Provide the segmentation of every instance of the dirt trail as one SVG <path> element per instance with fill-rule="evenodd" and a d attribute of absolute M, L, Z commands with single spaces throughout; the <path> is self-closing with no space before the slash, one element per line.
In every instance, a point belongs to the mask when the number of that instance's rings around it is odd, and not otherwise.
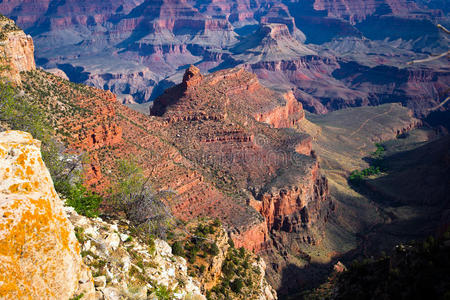
<path fill-rule="evenodd" d="M 369 118 L 361 124 L 361 126 L 356 130 L 352 133 L 351 132 L 350 136 L 353 136 L 360 131 L 361 131 L 364 126 L 367 125 L 368 122 L 377 118 L 381 116 L 389 114 L 392 111 L 393 107 L 394 106 L 390 106 L 389 110 L 385 112 L 378 114 L 373 117 Z"/>
<path fill-rule="evenodd" d="M 434 107 L 429 109 L 429 111 L 434 111 L 438 109 L 447 103 L 450 99 L 450 97 L 447 97 L 445 100 L 438 105 Z"/>

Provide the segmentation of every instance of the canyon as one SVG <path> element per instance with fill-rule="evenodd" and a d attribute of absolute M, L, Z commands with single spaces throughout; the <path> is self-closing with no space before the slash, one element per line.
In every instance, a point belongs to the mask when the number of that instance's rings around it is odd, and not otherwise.
<path fill-rule="evenodd" d="M 172 194 L 165 201 L 175 217 L 184 222 L 206 217 L 220 220 L 234 245 L 259 255 L 268 263 L 258 265 L 271 285 L 282 295 L 294 293 L 329 273 L 328 267 L 338 259 L 350 259 L 358 253 L 370 254 L 373 249 L 381 249 L 394 245 L 396 232 L 401 232 L 402 240 L 410 237 L 404 229 L 418 228 L 416 237 L 422 237 L 448 220 L 448 199 L 440 200 L 447 190 L 439 188 L 432 198 L 422 202 L 415 193 L 402 190 L 407 196 L 398 196 L 401 190 L 395 185 L 405 173 L 415 174 L 416 184 L 421 173 L 412 171 L 411 158 L 433 152 L 440 158 L 429 163 L 445 177 L 448 172 L 437 167 L 443 164 L 448 167 L 448 141 L 438 141 L 439 131 L 417 129 L 424 123 L 416 117 L 426 116 L 448 92 L 449 68 L 436 61 L 429 66 L 401 67 L 418 52 L 410 42 L 396 48 L 403 41 L 371 40 L 352 35 L 316 44 L 308 43 L 308 30 L 301 31 L 297 28 L 307 17 L 295 15 L 292 9 L 300 2 L 280 3 L 260 1 L 261 11 L 245 1 L 215 1 L 199 4 L 194 1 L 121 1 L 114 4 L 114 13 L 108 4 L 65 2 L 61 5 L 46 1 L 23 6 L 20 1 L 0 2 L 0 8 L 22 15 L 17 21 L 35 30 L 38 45 L 50 40 L 72 52 L 68 57 L 45 61 L 38 50 L 37 63 L 52 69 L 55 75 L 35 67 L 32 40 L 7 20 L 1 24 L 6 37 L 1 45 L 5 59 L 1 61 L 3 74 L 10 78 L 25 99 L 42 108 L 55 131 L 55 137 L 65 144 L 67 153 L 84 156 L 85 184 L 93 191 L 105 194 L 109 187 L 119 180 L 118 161 L 130 158 L 141 167 L 154 191 Z M 412 2 L 374 1 L 358 12 L 350 1 L 331 2 L 315 1 L 312 9 L 329 11 L 326 18 L 354 29 L 378 14 L 409 21 L 414 13 L 423 12 L 426 22 L 443 18 L 442 12 L 418 6 Z M 391 140 L 397 152 L 418 148 L 406 157 L 402 152 L 393 174 L 367 181 L 367 189 L 386 198 L 386 203 L 351 188 L 347 180 L 350 171 L 368 166 L 367 156 L 374 150 L 374 143 Z M 113 235 L 113 228 L 98 221 L 87 221 L 75 216 L 73 221 L 89 227 L 102 227 L 107 237 Z M 119 103 L 143 102 L 153 98 L 153 104 L 143 114 Z M 76 48 L 71 44 L 79 29 L 94 27 L 99 30 L 94 40 L 89 29 Z M 380 52 L 388 49 L 392 54 L 381 65 L 370 51 Z M 107 48 L 117 61 L 115 67 L 98 54 Z M 261 291 L 270 299 L 272 292 L 263 279 L 261 276 Z M 418 224 L 430 216 L 436 219 L 420 232 Z M 66 44 L 55 41 L 58 34 L 67 34 Z M 113 92 L 84 85 L 80 81 L 119 93 L 120 101 Z M 360 53 L 351 47 L 356 44 L 370 52 Z M 43 51 L 60 51 L 49 43 Z M 90 50 L 82 55 L 76 54 L 80 47 Z M 433 49 L 439 49 L 439 39 L 435 37 Z M 115 80 L 124 90 L 111 88 Z M 416 147 L 435 141 L 423 150 Z M 170 37 L 170 44 L 157 39 Z M 74 284 L 67 289 L 73 294 L 76 288 Z M 442 186 L 442 180 L 432 180 L 438 186 Z M 52 17 L 64 12 L 65 18 Z M 136 93 L 147 95 L 137 100 Z M 124 51 L 112 49 L 112 43 Z M 421 160 L 425 169 L 429 160 Z M 199 44 L 185 43 L 197 39 Z M 94 17 L 90 16 L 93 10 L 99 13 Z M 83 266 L 77 253 L 77 264 Z M 226 11 L 227 19 L 219 18 Z M 386 240 L 379 240 L 388 231 Z M 86 65 L 71 65 L 75 61 Z M 192 57 L 204 57 L 197 61 Z"/>
<path fill-rule="evenodd" d="M 321 229 L 335 208 L 329 197 L 326 179 L 321 175 L 318 163 L 311 153 L 311 137 L 294 129 L 305 120 L 305 114 L 301 105 L 291 93 L 279 93 L 266 88 L 260 84 L 257 77 L 241 68 L 227 70 L 204 76 L 197 67 L 191 66 L 185 73 L 182 83 L 169 89 L 154 102 L 150 116 L 129 109 L 119 103 L 111 92 L 72 83 L 58 76 L 39 70 L 34 70 L 21 73 L 23 95 L 31 102 L 44 108 L 59 137 L 73 153 L 84 153 L 85 183 L 92 189 L 103 193 L 111 183 L 117 182 L 117 161 L 133 156 L 149 178 L 149 182 L 156 191 L 171 191 L 177 196 L 166 202 L 177 218 L 187 221 L 201 217 L 219 218 L 223 223 L 235 245 L 262 254 L 273 249 L 272 233 L 276 232 L 294 241 L 298 246 L 319 244 L 323 237 Z M 280 262 L 289 263 L 280 255 Z M 280 249 L 272 253 L 282 253 Z M 272 267 L 269 263 L 268 274 Z"/>
<path fill-rule="evenodd" d="M 447 44 L 444 36 L 436 27 L 437 22 L 447 26 L 450 19 L 444 5 L 436 6 L 424 1 L 397 0 L 393 1 L 324 1 L 320 0 L 296 1 L 261 0 L 254 2 L 241 0 L 229 1 L 165 1 L 123 0 L 118 2 L 76 1 L 42 1 L 38 2 L 0 1 L 0 12 L 12 18 L 34 38 L 37 45 L 37 64 L 45 69 L 62 71 L 74 82 L 83 83 L 115 92 L 122 103 L 142 103 L 154 100 L 167 88 L 180 82 L 187 66 L 194 63 L 204 74 L 222 69 L 241 66 L 257 74 L 264 84 L 284 91 L 295 90 L 294 96 L 311 112 L 322 113 L 348 107 L 371 105 L 401 101 L 418 116 L 426 116 L 430 110 L 445 99 L 449 70 L 442 60 L 430 65 L 407 65 L 410 60 L 445 51 Z"/>

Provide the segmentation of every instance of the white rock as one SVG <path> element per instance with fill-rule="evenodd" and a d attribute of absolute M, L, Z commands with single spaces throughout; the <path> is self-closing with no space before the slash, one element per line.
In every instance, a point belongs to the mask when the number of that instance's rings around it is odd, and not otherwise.
<path fill-rule="evenodd" d="M 128 289 L 128 295 L 127 295 L 129 299 L 142 300 L 148 299 L 147 298 L 147 287 L 145 286 L 136 288 L 130 289 Z"/>
<path fill-rule="evenodd" d="M 105 300 L 120 300 L 120 292 L 117 288 L 111 287 L 107 287 L 102 290 L 104 297 Z"/>
<path fill-rule="evenodd" d="M 167 271 L 167 275 L 171 277 L 174 277 L 175 275 L 175 268 L 169 268 Z"/>
<path fill-rule="evenodd" d="M 131 258 L 128 256 L 124 256 L 121 258 L 121 262 L 123 265 L 123 270 L 124 272 L 128 272 L 131 265 Z"/>
<path fill-rule="evenodd" d="M 98 231 L 95 227 L 91 226 L 92 227 L 88 227 L 84 229 L 84 234 L 89 235 L 94 238 L 97 238 L 98 234 L 99 235 Z"/>
<path fill-rule="evenodd" d="M 158 252 L 161 256 L 172 256 L 172 249 L 170 245 L 166 242 L 162 240 L 156 239 L 155 241 L 155 245 Z"/>
<path fill-rule="evenodd" d="M 128 240 L 129 236 L 130 235 L 124 234 L 120 234 L 120 238 L 122 242 L 126 242 Z"/>
<path fill-rule="evenodd" d="M 96 288 L 101 288 L 99 289 L 106 287 L 106 276 L 99 276 L 94 278 L 94 283 Z"/>
<path fill-rule="evenodd" d="M 91 242 L 92 241 L 88 240 L 84 243 L 83 247 L 83 251 L 89 251 L 91 248 Z"/>
<path fill-rule="evenodd" d="M 120 238 L 118 234 L 114 233 L 112 233 L 105 239 L 105 243 L 107 247 L 115 251 L 118 247 L 120 244 Z"/>

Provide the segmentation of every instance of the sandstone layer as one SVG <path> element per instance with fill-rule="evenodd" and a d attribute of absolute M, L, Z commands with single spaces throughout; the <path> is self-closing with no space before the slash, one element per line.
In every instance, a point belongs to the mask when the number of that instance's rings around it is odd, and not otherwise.
<path fill-rule="evenodd" d="M 42 160 L 40 152 L 40 142 L 32 138 L 30 134 L 14 131 L 0 133 L 0 176 L 2 180 L 0 186 L 0 213 L 2 217 L 0 223 L 0 257 L 0 298 L 5 299 L 68 299 L 79 294 L 84 294 L 86 299 L 94 299 L 94 288 L 91 272 L 84 264 L 80 255 L 80 246 L 75 236 L 72 224 L 68 220 L 63 208 L 63 204 L 55 191 L 51 177 Z"/>

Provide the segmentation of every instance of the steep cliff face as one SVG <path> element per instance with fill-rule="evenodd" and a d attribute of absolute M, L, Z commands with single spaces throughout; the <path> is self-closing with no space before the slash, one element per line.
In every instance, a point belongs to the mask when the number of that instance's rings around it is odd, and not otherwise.
<path fill-rule="evenodd" d="M 307 135 L 292 131 L 304 121 L 304 114 L 301 104 L 296 101 L 292 93 L 284 94 L 275 93 L 261 86 L 255 76 L 241 69 L 222 71 L 203 77 L 194 66 L 186 72 L 183 83 L 166 91 L 164 95 L 156 100 L 151 112 L 167 120 L 168 124 L 162 131 L 186 157 L 205 168 L 217 186 L 222 190 L 234 192 L 241 189 L 244 194 L 236 194 L 239 198 L 227 203 L 228 208 L 238 204 L 240 214 L 229 208 L 219 217 L 232 226 L 231 235 L 237 247 L 243 246 L 250 250 L 261 251 L 271 247 L 270 233 L 277 231 L 305 233 L 305 244 L 319 242 L 321 238 L 307 231 L 312 227 L 321 228 L 334 208 L 328 197 L 327 182 L 320 174 L 318 164 L 310 155 L 312 139 Z M 180 210 L 193 207 L 188 204 L 184 206 L 178 206 Z M 260 213 L 259 217 L 251 213 L 252 209 Z"/>
<path fill-rule="evenodd" d="M 9 131 L 0 133 L 0 176 L 2 180 L 0 184 L 0 215 L 4 216 L 0 219 L 0 279 L 2 283 L 0 287 L 0 295 L 4 298 L 12 299 L 27 298 L 43 299 L 50 298 L 67 299 L 79 294 L 84 293 L 86 299 L 93 299 L 94 293 L 91 272 L 83 263 L 80 254 L 80 247 L 74 233 L 73 228 L 64 211 L 62 202 L 55 191 L 51 177 L 42 160 L 40 152 L 40 142 L 32 138 L 30 134 L 22 132 Z"/>
<path fill-rule="evenodd" d="M 25 71 L 30 71 L 35 69 L 34 50 L 34 46 L 32 38 L 17 27 L 14 22 L 0 15 L 0 66 L 1 64 L 0 73 L 1 76 L 6 76 L 16 83 L 20 83 L 21 79 L 20 76 L 20 72 Z"/>
<path fill-rule="evenodd" d="M 338 79 L 332 74 L 335 69 L 346 68 L 349 61 L 372 67 L 386 65 L 403 69 L 408 61 L 445 50 L 447 46 L 435 24 L 448 22 L 445 5 L 403 0 L 320 0 L 312 1 L 286 0 L 280 1 L 270 0 L 250 1 L 246 0 L 224 1 L 146 1 L 142 0 L 120 1 L 18 1 L 0 2 L 0 11 L 13 18 L 33 36 L 38 46 L 38 65 L 48 69 L 61 68 L 73 81 L 111 90 L 119 95 L 118 99 L 125 103 L 140 103 L 156 99 L 165 88 L 178 83 L 185 65 L 196 64 L 204 73 L 232 67 L 253 65 L 250 69 L 269 84 L 286 90 L 297 89 L 305 94 L 299 98 L 308 110 L 319 113 L 354 106 L 371 105 L 393 101 L 390 95 L 395 94 L 395 101 L 401 100 L 418 115 L 427 115 L 427 109 L 418 102 L 425 102 L 425 106 L 433 106 L 437 95 L 443 94 L 429 85 L 417 89 L 415 83 L 399 86 L 395 72 L 385 77 L 385 84 L 374 83 L 378 75 L 368 70 L 357 84 L 352 84 L 353 76 Z M 448 74 L 444 66 L 436 64 L 434 68 Z M 273 70 L 271 64 L 281 65 L 285 68 Z M 447 79 L 438 74 L 439 80 L 446 83 Z M 299 68 L 299 62 L 310 65 Z M 424 66 L 415 66 L 419 70 L 424 70 Z M 349 45 L 349 39 L 357 41 Z"/>
<path fill-rule="evenodd" d="M 328 16 L 346 19 L 352 23 L 361 22 L 369 16 L 376 14 L 392 13 L 396 15 L 407 15 L 410 10 L 417 9 L 417 7 L 413 1 L 401 0 L 385 0 L 381 1 L 377 0 L 362 1 L 356 0 L 340 0 L 336 1 L 324 0 L 316 0 L 313 7 L 317 10 L 324 10 L 328 12 Z"/>
<path fill-rule="evenodd" d="M 306 180 L 293 180 L 290 178 L 283 178 L 271 185 L 270 190 L 263 193 L 260 201 L 253 201 L 249 203 L 264 216 L 269 230 L 300 233 L 309 227 L 322 226 L 327 220 L 331 211 L 327 211 L 324 216 L 315 208 L 319 208 L 327 202 L 329 194 L 327 181 L 325 177 L 319 175 L 319 170 L 318 163 L 312 167 L 309 173 L 310 178 Z M 315 237 L 303 236 L 303 242 L 314 244 L 316 243 Z M 290 180 L 293 185 L 280 187 L 280 184 L 286 185 L 283 181 Z"/>
<path fill-rule="evenodd" d="M 270 111 L 259 114 L 254 116 L 257 121 L 263 122 L 271 125 L 276 128 L 285 128 L 294 127 L 304 119 L 304 113 L 303 108 L 301 103 L 296 100 L 292 92 L 284 94 L 284 98 L 286 99 L 286 105 L 278 107 Z"/>

